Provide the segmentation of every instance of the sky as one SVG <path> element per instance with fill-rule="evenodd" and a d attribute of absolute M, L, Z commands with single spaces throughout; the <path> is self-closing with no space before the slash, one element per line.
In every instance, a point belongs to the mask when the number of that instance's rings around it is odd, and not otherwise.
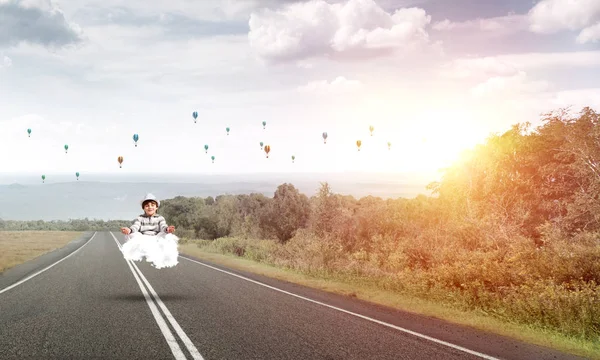
<path fill-rule="evenodd" d="M 600 0 L 505 0 L 456 0 L 397 0 L 294 1 L 258 0 L 143 0 L 0 0 L 0 172 L 18 174 L 85 173 L 181 173 L 214 174 L 268 172 L 431 172 L 450 165 L 462 151 L 484 141 L 491 133 L 503 133 L 514 124 L 527 121 L 539 126 L 543 114 L 569 105 L 576 112 L 586 105 L 600 112 Z M 271 146 L 268 159 L 258 143 Z M 137 148 L 132 139 L 134 132 L 139 135 Z M 119 169 L 118 156 L 124 156 L 123 167 Z M 194 110 L 200 114 L 195 122 L 192 116 Z M 326 145 L 321 133 L 328 132 Z"/>

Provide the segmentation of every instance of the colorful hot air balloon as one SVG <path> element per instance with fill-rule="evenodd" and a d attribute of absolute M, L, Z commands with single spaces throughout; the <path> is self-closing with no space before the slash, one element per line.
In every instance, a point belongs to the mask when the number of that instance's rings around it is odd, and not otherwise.
<path fill-rule="evenodd" d="M 138 134 L 134 134 L 133 137 L 134 143 L 135 141 L 135 145 L 137 148 L 137 142 L 139 138 Z"/>
<path fill-rule="evenodd" d="M 263 149 L 263 145 L 265 144 L 261 141 L 260 143 L 261 149 L 262 151 Z"/>
<path fill-rule="evenodd" d="M 388 146 L 388 150 L 391 150 L 391 142 L 388 142 L 387 144 Z"/>
<path fill-rule="evenodd" d="M 228 126 L 226 129 L 227 135 L 229 135 L 230 129 Z"/>
<path fill-rule="evenodd" d="M 46 176 L 44 175 L 41 176 L 44 184 L 45 180 Z"/>
<path fill-rule="evenodd" d="M 204 145 L 205 153 L 207 153 L 209 147 L 206 143 L 206 145 Z"/>
<path fill-rule="evenodd" d="M 76 172 L 76 174 L 75 174 L 78 181 L 78 179 L 80 174 L 78 173 L 80 172 Z"/>
<path fill-rule="evenodd" d="M 195 110 L 192 114 L 192 115 L 194 119 L 194 122 L 195 124 L 198 116 L 198 112 L 196 111 Z"/>
<path fill-rule="evenodd" d="M 67 152 L 69 147 L 66 143 L 64 146 L 65 152 L 66 154 Z"/>
<path fill-rule="evenodd" d="M 214 154 L 212 157 L 211 155 L 212 163 L 214 163 L 215 158 Z"/>
<path fill-rule="evenodd" d="M 293 164 L 295 160 L 295 156 L 293 155 L 291 157 L 292 159 Z"/>
<path fill-rule="evenodd" d="M 374 127 L 371 125 L 369 128 L 371 135 L 372 136 L 373 135 Z"/>
<path fill-rule="evenodd" d="M 264 121 L 262 122 L 263 128 L 264 130 L 266 126 L 266 121 Z"/>
<path fill-rule="evenodd" d="M 326 144 L 326 141 L 328 136 L 327 132 L 323 132 L 322 136 L 324 140 L 324 144 Z"/>
<path fill-rule="evenodd" d="M 123 158 L 123 156 L 119 156 L 118 159 L 119 165 L 120 163 L 120 168 L 122 168 Z"/>
<path fill-rule="evenodd" d="M 28 130 L 27 128 L 28 136 L 29 137 L 30 137 L 32 130 L 30 127 Z"/>
<path fill-rule="evenodd" d="M 265 154 L 266 152 L 266 156 L 268 159 L 270 150 L 270 145 L 265 145 L 264 148 Z"/>
<path fill-rule="evenodd" d="M 361 144 L 362 144 L 361 140 L 357 140 L 356 142 L 357 148 L 358 146 L 358 151 L 360 151 Z"/>

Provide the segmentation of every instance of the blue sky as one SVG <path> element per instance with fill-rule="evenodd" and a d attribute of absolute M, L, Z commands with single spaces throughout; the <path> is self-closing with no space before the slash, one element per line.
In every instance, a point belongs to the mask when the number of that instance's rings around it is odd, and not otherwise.
<path fill-rule="evenodd" d="M 430 172 L 452 163 L 461 151 L 483 141 L 489 133 L 506 131 L 514 122 L 539 122 L 541 113 L 572 105 L 575 110 L 588 105 L 600 112 L 600 89 L 594 79 L 600 78 L 600 3 L 596 0 L 580 0 L 577 6 L 566 0 L 518 1 L 449 1 L 437 0 L 394 1 L 353 0 L 339 1 L 213 0 L 127 1 L 107 0 L 0 0 L 0 152 L 14 155 L 2 158 L 2 173 L 73 173 L 100 172 L 129 173 L 166 172 L 210 174 L 248 172 Z M 260 148 L 259 141 L 272 145 L 268 160 Z M 133 145 L 132 134 L 139 133 L 138 148 Z M 123 169 L 118 168 L 117 156 L 124 156 Z M 200 112 L 196 124 L 190 113 Z M 360 152 L 355 145 L 358 139 L 363 142 Z M 327 145 L 320 135 L 328 131 Z M 66 155 L 62 147 L 66 142 L 70 148 Z M 372 137 L 368 130 L 370 125 L 376 127 Z M 209 144 L 209 154 L 205 154 L 204 144 Z"/>

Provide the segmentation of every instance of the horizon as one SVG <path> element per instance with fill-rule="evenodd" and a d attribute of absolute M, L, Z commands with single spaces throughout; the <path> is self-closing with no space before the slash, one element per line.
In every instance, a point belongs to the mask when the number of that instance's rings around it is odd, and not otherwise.
<path fill-rule="evenodd" d="M 347 172 L 300 172 L 296 173 L 272 172 L 230 173 L 213 174 L 191 173 L 136 173 L 123 175 L 116 172 L 108 173 L 95 172 L 89 173 L 80 173 L 78 181 L 75 174 L 65 173 L 46 173 L 46 179 L 42 182 L 41 175 L 32 173 L 0 173 L 0 185 L 25 184 L 31 185 L 36 184 L 42 185 L 47 184 L 82 182 L 123 183 L 179 183 L 183 184 L 192 183 L 206 183 L 219 182 L 226 178 L 230 182 L 261 181 L 319 181 L 323 182 L 332 181 L 342 181 L 346 182 L 359 181 L 374 181 L 384 183 L 390 182 L 417 183 L 439 181 L 439 172 L 437 177 L 432 173 L 412 173 L 408 172 L 400 173 Z"/>

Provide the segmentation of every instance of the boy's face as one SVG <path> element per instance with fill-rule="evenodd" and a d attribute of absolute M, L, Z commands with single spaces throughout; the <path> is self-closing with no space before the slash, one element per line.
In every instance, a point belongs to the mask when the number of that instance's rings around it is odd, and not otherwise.
<path fill-rule="evenodd" d="M 157 209 L 157 205 L 156 202 L 152 201 L 147 201 L 144 205 L 144 207 L 143 207 L 146 214 L 146 215 L 151 216 L 155 214 Z"/>

